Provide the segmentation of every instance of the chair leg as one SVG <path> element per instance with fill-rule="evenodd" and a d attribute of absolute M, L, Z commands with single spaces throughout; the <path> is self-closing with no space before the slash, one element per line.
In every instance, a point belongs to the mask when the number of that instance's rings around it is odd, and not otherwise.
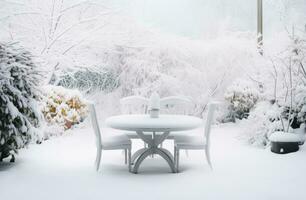
<path fill-rule="evenodd" d="M 177 149 L 177 155 L 176 162 L 177 170 L 177 174 L 179 171 L 179 149 Z"/>
<path fill-rule="evenodd" d="M 127 154 L 128 152 L 127 151 L 129 150 L 125 149 L 124 151 L 125 157 L 125 164 L 127 164 Z"/>
<path fill-rule="evenodd" d="M 97 147 L 97 152 L 95 164 L 96 166 L 96 171 L 100 170 L 99 169 L 101 159 L 102 153 L 102 149 L 98 148 Z"/>
<path fill-rule="evenodd" d="M 186 157 L 189 157 L 189 153 L 188 150 L 185 150 Z"/>
<path fill-rule="evenodd" d="M 129 172 L 133 171 L 131 169 L 131 149 L 128 149 L 128 166 Z"/>
<path fill-rule="evenodd" d="M 207 161 L 211 169 L 213 169 L 212 166 L 210 158 L 210 153 L 208 148 L 206 148 L 205 151 Z"/>
<path fill-rule="evenodd" d="M 174 146 L 174 160 L 175 170 L 177 173 L 177 167 L 176 163 L 177 155 L 177 148 L 178 147 Z"/>

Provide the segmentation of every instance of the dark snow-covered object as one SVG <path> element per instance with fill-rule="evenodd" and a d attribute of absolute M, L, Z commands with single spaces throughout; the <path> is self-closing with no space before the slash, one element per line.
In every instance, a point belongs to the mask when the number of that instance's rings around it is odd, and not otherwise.
<path fill-rule="evenodd" d="M 271 151 L 275 153 L 282 154 L 288 153 L 295 152 L 299 150 L 299 144 L 305 140 L 305 136 L 303 135 L 279 131 L 274 133 L 269 137 L 269 138 L 271 142 Z"/>
<path fill-rule="evenodd" d="M 40 123 L 41 115 L 37 108 L 38 91 L 37 88 L 41 75 L 38 71 L 30 53 L 15 43 L 0 43 L 0 161 L 7 157 L 11 157 L 10 161 L 15 161 L 15 153 L 17 153 L 17 149 L 21 148 L 28 144 L 31 141 L 41 141 L 40 133 L 36 130 Z"/>

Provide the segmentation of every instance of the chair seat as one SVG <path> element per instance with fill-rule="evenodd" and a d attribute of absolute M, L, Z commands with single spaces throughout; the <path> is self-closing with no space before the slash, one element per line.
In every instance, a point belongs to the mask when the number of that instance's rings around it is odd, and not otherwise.
<path fill-rule="evenodd" d="M 124 133 L 128 138 L 133 139 L 139 139 L 140 138 L 138 134 L 135 132 L 129 131 L 131 132 L 124 132 Z M 152 134 L 150 133 L 146 133 L 145 131 L 144 135 L 150 139 L 152 138 Z"/>
<path fill-rule="evenodd" d="M 192 137 L 195 135 L 191 133 L 189 134 L 190 133 L 180 132 L 172 132 L 174 133 L 170 133 L 170 134 L 166 139 L 172 140 L 177 139 L 183 137 Z"/>
<path fill-rule="evenodd" d="M 177 148 L 182 149 L 204 149 L 206 146 L 206 141 L 204 137 L 196 136 L 176 135 L 178 136 L 174 136 L 174 144 Z"/>
<path fill-rule="evenodd" d="M 116 135 L 111 135 L 113 136 L 108 135 L 103 137 L 102 144 L 102 148 L 111 148 L 115 149 L 118 148 L 122 148 L 122 146 L 131 146 L 131 140 L 127 137 L 129 136 L 123 135 L 119 135 L 120 134 Z"/>
<path fill-rule="evenodd" d="M 199 126 L 199 128 L 188 131 L 181 131 L 171 132 L 169 136 L 168 135 L 167 139 L 171 139 L 170 140 L 182 138 L 182 139 L 186 137 L 202 137 L 203 135 L 203 128 L 205 128 L 201 126 L 200 128 Z"/>
<path fill-rule="evenodd" d="M 132 139 L 136 139 L 139 138 L 138 134 L 135 132 L 129 131 L 131 132 L 124 132 L 125 135 L 129 137 L 128 138 Z"/>

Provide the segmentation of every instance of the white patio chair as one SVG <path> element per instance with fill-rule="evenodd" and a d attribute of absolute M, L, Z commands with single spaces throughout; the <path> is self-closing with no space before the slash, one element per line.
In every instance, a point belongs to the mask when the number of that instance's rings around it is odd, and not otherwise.
<path fill-rule="evenodd" d="M 188 114 L 188 109 L 190 109 L 193 104 L 193 102 L 191 98 L 186 96 L 167 96 L 169 97 L 165 97 L 160 100 L 160 107 L 161 113 L 170 114 Z M 174 138 L 176 134 L 174 133 L 173 133 L 166 138 L 168 139 L 174 139 Z M 186 150 L 186 155 L 188 155 L 188 153 Z M 161 144 L 161 146 L 162 148 L 163 144 Z"/>
<path fill-rule="evenodd" d="M 217 104 L 212 102 L 213 103 L 209 103 L 208 107 L 208 111 L 204 132 L 204 137 L 196 136 L 190 136 L 186 135 L 174 136 L 174 160 L 176 167 L 177 173 L 179 170 L 179 156 L 180 150 L 184 149 L 185 150 L 205 150 L 207 162 L 212 170 L 212 166 L 210 158 L 210 135 L 211 125 L 215 108 Z"/>
<path fill-rule="evenodd" d="M 130 96 L 120 99 L 121 111 L 124 114 L 146 114 L 148 110 L 148 107 L 149 101 L 147 98 L 140 96 Z M 127 132 L 125 133 L 129 138 L 134 139 L 138 139 L 139 137 L 136 132 Z"/>
<path fill-rule="evenodd" d="M 149 101 L 150 100 L 144 97 L 135 95 L 136 96 L 130 96 L 121 98 L 120 101 L 121 108 L 121 112 L 127 114 L 142 114 L 147 113 L 147 112 Z"/>
<path fill-rule="evenodd" d="M 190 109 L 193 104 L 193 102 L 191 98 L 186 96 L 170 96 L 168 97 L 162 98 L 160 101 L 160 109 L 161 113 L 170 114 L 188 114 L 188 109 Z"/>
<path fill-rule="evenodd" d="M 89 103 L 89 105 L 91 120 L 93 127 L 96 139 L 96 144 L 97 152 L 95 165 L 98 172 L 100 164 L 102 154 L 102 150 L 124 150 L 125 152 L 125 164 L 129 163 L 128 164 L 128 168 L 130 172 L 131 170 L 131 142 L 129 138 L 125 135 L 117 135 L 105 137 L 102 138 L 97 118 L 94 104 Z"/>

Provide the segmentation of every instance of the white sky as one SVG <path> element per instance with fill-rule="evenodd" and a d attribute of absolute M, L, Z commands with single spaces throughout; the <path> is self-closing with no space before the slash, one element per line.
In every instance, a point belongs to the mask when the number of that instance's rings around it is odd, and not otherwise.
<path fill-rule="evenodd" d="M 159 29 L 164 32 L 196 38 L 206 36 L 210 36 L 225 29 L 237 31 L 256 31 L 256 0 L 109 0 L 110 5 L 119 8 L 123 12 L 133 17 L 139 22 L 152 27 Z M 299 25 L 306 24 L 306 0 L 264 0 L 264 30 L 267 37 L 276 31 L 283 30 L 284 24 L 291 27 L 291 24 Z M 280 17 L 283 13 L 287 16 L 284 18 Z"/>

